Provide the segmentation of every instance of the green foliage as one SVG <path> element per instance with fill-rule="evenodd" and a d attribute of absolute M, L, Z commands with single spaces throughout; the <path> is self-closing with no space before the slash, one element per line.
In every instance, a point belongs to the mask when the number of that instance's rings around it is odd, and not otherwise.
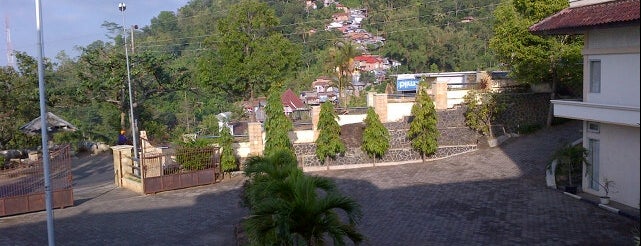
<path fill-rule="evenodd" d="M 500 5 L 494 12 L 495 23 L 494 28 L 494 36 L 490 41 L 490 47 L 495 53 L 497 59 L 504 64 L 514 77 L 519 81 L 530 84 L 550 83 L 556 92 L 558 84 L 570 88 L 580 95 L 580 91 L 576 87 L 582 84 L 582 59 L 581 50 L 583 46 L 583 39 L 581 35 L 538 36 L 529 32 L 528 28 L 534 24 L 568 6 L 568 1 L 562 0 L 502 0 Z"/>
<path fill-rule="evenodd" d="M 265 155 L 269 155 L 275 151 L 286 150 L 294 153 L 292 144 L 288 134 L 293 128 L 293 124 L 289 118 L 285 115 L 283 105 L 281 100 L 282 88 L 277 84 L 273 84 L 269 91 L 267 99 L 267 104 L 265 109 L 266 117 L 264 124 L 265 125 L 266 139 L 265 147 L 264 151 Z"/>
<path fill-rule="evenodd" d="M 237 160 L 234 154 L 233 147 L 233 138 L 228 127 L 224 127 L 221 131 L 221 136 L 219 140 L 220 145 L 222 149 L 221 158 L 221 165 L 224 172 L 229 172 L 238 169 L 238 165 Z"/>
<path fill-rule="evenodd" d="M 568 183 L 571 187 L 574 183 L 573 180 L 581 180 L 581 173 L 582 165 L 586 163 L 586 176 L 591 174 L 591 168 L 589 168 L 590 164 L 587 159 L 588 155 L 588 150 L 581 145 L 567 144 L 556 150 L 552 156 L 552 160 L 557 160 L 557 168 L 555 173 L 559 175 L 563 173 L 567 173 Z M 548 170 L 551 166 L 552 161 L 551 160 L 547 166 Z"/>
<path fill-rule="evenodd" d="M 218 90 L 226 91 L 232 98 L 243 95 L 246 100 L 255 94 L 263 94 L 273 82 L 282 81 L 296 70 L 299 62 L 301 48 L 288 40 L 274 28 L 279 24 L 279 20 L 274 11 L 265 3 L 253 0 L 246 0 L 232 6 L 227 16 L 218 22 L 218 35 L 213 35 L 205 41 L 212 50 L 198 62 L 199 77 L 203 85 Z"/>
<path fill-rule="evenodd" d="M 362 147 L 361 145 L 362 150 L 366 153 L 371 157 L 379 158 L 380 159 L 390 147 L 390 136 L 389 132 L 381 122 L 378 116 L 372 107 L 370 107 L 367 112 L 367 115 L 364 121 L 365 123 L 365 128 L 363 134 Z"/>
<path fill-rule="evenodd" d="M 175 12 L 163 11 L 149 21 L 150 25 L 133 31 L 136 48 L 129 53 L 135 117 L 141 130 L 146 130 L 150 139 L 165 141 L 180 137 L 182 133 L 192 133 L 206 121 L 205 116 L 232 110 L 234 120 L 247 120 L 237 101 L 263 95 L 272 83 L 283 81 L 287 87 L 298 91 L 307 90 L 311 81 L 322 75 L 335 77 L 341 88 L 349 88 L 350 59 L 360 52 L 353 48 L 350 55 L 339 55 L 336 41 L 342 39 L 342 33 L 334 31 L 322 31 L 333 13 L 341 11 L 333 7 L 324 8 L 322 1 L 316 1 L 319 9 L 307 9 L 300 1 L 210 1 L 196 0 L 188 3 Z M 368 9 L 368 17 L 362 25 L 372 34 L 386 38 L 385 45 L 370 45 L 371 53 L 391 58 L 404 64 L 389 73 L 425 72 L 436 66 L 440 71 L 471 70 L 482 69 L 498 63 L 492 60 L 492 51 L 487 49 L 492 26 L 491 11 L 499 0 L 475 0 L 439 1 L 428 4 L 418 1 L 350 0 L 341 4 L 352 7 L 362 7 Z M 117 23 L 104 22 L 105 32 L 112 40 L 95 42 L 80 48 L 80 55 L 73 59 L 63 53 L 56 55 L 57 65 L 45 59 L 48 104 L 58 114 L 79 128 L 81 137 L 90 141 L 113 142 L 117 131 L 122 128 L 130 129 L 129 106 L 122 26 Z M 0 145 L 13 148 L 39 145 L 39 136 L 26 136 L 13 128 L 38 116 L 37 63 L 25 53 L 17 52 L 18 68 L 0 67 Z M 343 105 L 362 105 L 363 100 L 344 98 Z M 463 24 L 459 21 L 464 16 L 474 16 L 478 21 Z M 377 92 L 384 92 L 385 82 L 375 86 Z M 337 75 L 336 67 L 343 67 Z M 341 46 L 348 49 L 356 47 Z"/>
<path fill-rule="evenodd" d="M 4 155 L 0 155 L 0 169 L 4 169 L 5 166 L 7 162 L 6 157 Z"/>
<path fill-rule="evenodd" d="M 335 75 L 334 81 L 339 91 L 339 101 L 345 108 L 348 104 L 348 98 L 345 90 L 349 87 L 351 87 L 352 76 L 354 72 L 354 58 L 363 52 L 356 48 L 355 44 L 351 42 L 339 41 L 335 45 L 330 51 L 329 61 L 327 61 L 327 66 L 328 72 Z"/>
<path fill-rule="evenodd" d="M 479 133 L 490 138 L 495 138 L 491 128 L 492 122 L 505 106 L 498 101 L 498 94 L 489 92 L 481 92 L 474 90 L 469 90 L 464 99 L 464 103 L 467 108 L 466 112 L 464 114 L 466 125 Z"/>
<path fill-rule="evenodd" d="M 201 135 L 211 135 L 218 136 L 219 134 L 219 122 L 217 117 L 213 114 L 209 114 L 204 117 L 203 118 L 198 127 Z"/>
<path fill-rule="evenodd" d="M 207 142 L 201 141 L 195 141 L 195 142 L 188 144 L 183 145 L 176 149 L 176 162 L 180 164 L 184 170 L 191 171 L 198 170 L 202 170 L 211 167 L 213 159 L 211 147 L 202 147 Z"/>
<path fill-rule="evenodd" d="M 337 245 L 344 245 L 346 238 L 357 244 L 363 241 L 363 235 L 358 232 L 356 227 L 362 216 L 360 205 L 354 200 L 339 193 L 335 185 L 330 179 L 314 176 L 306 176 L 297 166 L 296 158 L 289 151 L 278 151 L 269 156 L 263 157 L 252 157 L 246 162 L 245 174 L 250 178 L 245 185 L 243 197 L 246 205 L 250 210 L 250 215 L 243 223 L 251 245 L 324 245 L 326 239 L 330 239 Z"/>
<path fill-rule="evenodd" d="M 421 154 L 421 158 L 425 161 L 425 156 L 434 154 L 438 148 L 438 143 L 437 141 L 440 134 L 437 128 L 437 113 L 433 101 L 424 88 L 426 87 L 425 82 L 419 84 L 419 88 L 415 103 L 412 108 L 411 113 L 413 118 L 410 124 L 410 128 L 407 134 L 408 139 L 410 139 L 412 147 Z"/>
<path fill-rule="evenodd" d="M 346 150 L 346 148 L 340 137 L 340 126 L 336 120 L 338 117 L 331 102 L 324 102 L 321 106 L 318 125 L 319 135 L 316 141 L 316 155 L 320 161 L 324 163 L 327 157 L 334 158 L 339 154 L 343 154 Z"/>

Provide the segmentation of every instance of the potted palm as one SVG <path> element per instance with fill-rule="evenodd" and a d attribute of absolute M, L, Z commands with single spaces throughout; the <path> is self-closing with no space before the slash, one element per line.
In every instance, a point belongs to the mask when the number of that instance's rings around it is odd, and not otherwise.
<path fill-rule="evenodd" d="M 604 178 L 602 182 L 596 182 L 598 183 L 600 187 L 602 187 L 605 193 L 603 196 L 600 196 L 600 203 L 603 204 L 609 204 L 610 200 L 609 194 L 611 186 L 612 185 L 614 184 L 614 181 L 607 178 Z"/>
<path fill-rule="evenodd" d="M 576 194 L 579 187 L 575 184 L 575 180 L 580 184 L 582 164 L 585 163 L 587 164 L 587 156 L 588 152 L 586 148 L 581 145 L 566 144 L 555 152 L 552 156 L 552 160 L 556 160 L 557 164 L 555 172 L 558 176 L 559 175 L 567 174 L 566 180 L 565 191 L 572 194 Z M 547 167 L 549 169 L 553 167 L 549 163 Z"/>

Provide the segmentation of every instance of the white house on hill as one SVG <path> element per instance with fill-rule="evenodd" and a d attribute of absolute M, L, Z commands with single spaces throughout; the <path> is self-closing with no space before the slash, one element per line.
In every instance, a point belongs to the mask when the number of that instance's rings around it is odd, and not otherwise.
<path fill-rule="evenodd" d="M 584 166 L 584 171 L 591 171 L 592 175 L 584 178 L 582 191 L 599 196 L 605 194 L 599 183 L 606 179 L 614 181 L 610 194 L 612 200 L 638 209 L 640 204 L 640 134 L 639 130 L 640 118 L 640 35 L 639 0 L 570 0 L 570 7 L 553 15 L 530 27 L 530 31 L 536 34 L 579 34 L 585 37 L 583 52 L 583 101 L 552 100 L 555 116 L 583 120 L 583 146 L 589 150 L 590 166 Z"/>

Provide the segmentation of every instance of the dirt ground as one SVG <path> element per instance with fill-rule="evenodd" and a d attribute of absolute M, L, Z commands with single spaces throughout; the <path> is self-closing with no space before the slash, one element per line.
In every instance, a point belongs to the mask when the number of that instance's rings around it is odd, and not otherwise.
<path fill-rule="evenodd" d="M 362 144 L 362 137 L 365 125 L 364 123 L 356 123 L 352 124 L 349 124 L 341 126 L 341 138 L 347 147 L 360 147 Z"/>

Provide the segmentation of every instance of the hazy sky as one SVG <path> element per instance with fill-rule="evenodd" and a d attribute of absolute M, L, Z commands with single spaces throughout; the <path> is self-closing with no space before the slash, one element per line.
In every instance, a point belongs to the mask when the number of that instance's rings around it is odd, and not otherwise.
<path fill-rule="evenodd" d="M 104 21 L 114 22 L 122 26 L 122 13 L 118 8 L 118 4 L 123 1 L 126 5 L 125 18 L 125 26 L 137 25 L 141 27 L 149 25 L 152 18 L 157 16 L 162 11 L 171 11 L 175 12 L 181 7 L 187 4 L 190 0 L 52 0 L 41 0 L 42 27 L 44 43 L 44 57 L 53 58 L 63 49 L 71 57 L 79 56 L 79 52 L 75 51 L 74 46 L 85 46 L 97 40 L 106 40 L 107 30 L 101 27 Z M 35 0 L 0 0 L 0 9 L 2 28 L 0 35 L 0 66 L 7 66 L 7 38 L 6 27 L 8 19 L 12 48 L 16 51 L 23 51 L 34 57 L 37 57 L 37 38 Z"/>

